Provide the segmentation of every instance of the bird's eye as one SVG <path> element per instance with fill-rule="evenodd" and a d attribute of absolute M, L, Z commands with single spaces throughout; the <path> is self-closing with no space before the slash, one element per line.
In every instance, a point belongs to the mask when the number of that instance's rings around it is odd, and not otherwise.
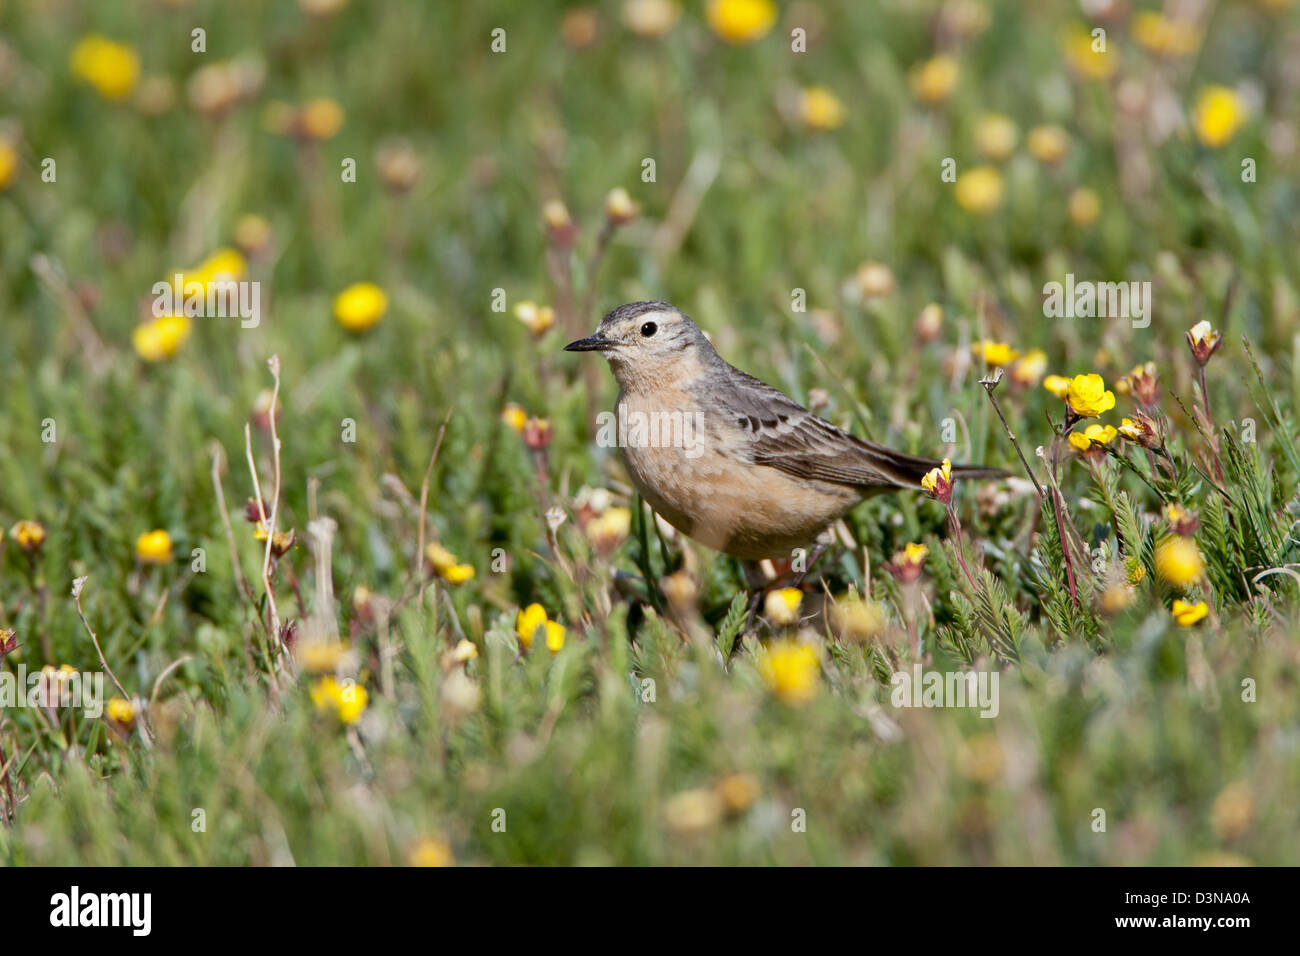
<path fill-rule="evenodd" d="M 642 325 L 641 330 L 642 337 L 649 337 L 654 335 L 657 330 L 657 325 L 653 322 L 647 322 Z"/>

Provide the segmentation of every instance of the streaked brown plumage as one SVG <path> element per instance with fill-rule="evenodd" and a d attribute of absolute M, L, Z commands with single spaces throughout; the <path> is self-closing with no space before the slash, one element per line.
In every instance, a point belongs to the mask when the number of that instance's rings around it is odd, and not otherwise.
<path fill-rule="evenodd" d="M 822 530 L 868 496 L 891 490 L 920 488 L 920 479 L 940 462 L 892 450 L 852 435 L 815 415 L 776 389 L 724 362 L 695 323 L 667 302 L 651 301 L 627 304 L 606 314 L 593 336 L 566 345 L 566 350 L 603 352 L 621 388 L 618 400 L 619 444 L 633 482 L 649 504 L 674 527 L 711 548 L 748 560 L 789 557 L 793 549 L 808 546 Z M 679 429 L 678 442 L 657 441 L 664 435 L 650 429 L 638 438 L 624 423 L 688 421 L 694 428 Z M 954 465 L 955 477 L 999 477 L 1000 470 Z"/>

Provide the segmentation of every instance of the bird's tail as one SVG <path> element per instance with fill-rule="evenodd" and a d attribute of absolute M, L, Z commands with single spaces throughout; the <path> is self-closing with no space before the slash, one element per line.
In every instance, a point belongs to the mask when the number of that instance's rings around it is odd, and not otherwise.
<path fill-rule="evenodd" d="M 932 470 L 942 466 L 942 462 L 931 458 L 904 453 L 858 438 L 859 443 L 869 455 L 874 468 L 894 481 L 899 487 L 910 488 L 919 487 L 922 478 Z M 953 464 L 950 469 L 954 479 L 995 480 L 1008 477 L 1009 473 L 1000 468 L 966 464 Z"/>

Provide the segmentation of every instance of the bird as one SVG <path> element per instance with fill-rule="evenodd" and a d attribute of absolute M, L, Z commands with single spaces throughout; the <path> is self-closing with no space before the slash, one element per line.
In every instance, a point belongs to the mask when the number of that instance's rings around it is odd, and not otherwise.
<path fill-rule="evenodd" d="M 724 361 L 698 325 L 669 302 L 650 300 L 627 303 L 605 314 L 593 335 L 565 344 L 565 351 L 602 353 L 620 387 L 613 419 L 619 448 L 631 480 L 645 501 L 674 528 L 709 548 L 750 562 L 790 557 L 815 542 L 820 534 L 864 499 L 887 491 L 922 490 L 922 479 L 942 462 L 906 453 L 857 437 L 815 414 L 780 391 Z M 950 468 L 953 478 L 1000 478 L 1007 474 L 1000 469 L 958 464 Z"/>

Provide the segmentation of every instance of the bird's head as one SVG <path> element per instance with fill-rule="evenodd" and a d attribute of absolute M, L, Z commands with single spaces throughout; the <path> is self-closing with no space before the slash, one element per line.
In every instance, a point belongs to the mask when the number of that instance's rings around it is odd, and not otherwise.
<path fill-rule="evenodd" d="M 627 388 L 639 383 L 673 381 L 717 355 L 698 326 L 671 304 L 660 301 L 642 301 L 626 304 L 611 311 L 602 319 L 594 335 L 566 344 L 566 351 L 597 351 L 603 354 L 621 385 Z"/>

